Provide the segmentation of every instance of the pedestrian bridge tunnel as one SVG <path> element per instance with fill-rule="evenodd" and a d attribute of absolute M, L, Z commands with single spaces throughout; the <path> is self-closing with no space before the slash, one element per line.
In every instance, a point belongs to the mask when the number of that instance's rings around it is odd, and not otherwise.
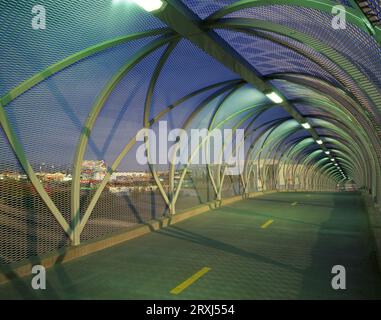
<path fill-rule="evenodd" d="M 363 191 L 377 205 L 381 198 L 381 50 L 380 1 L 337 0 L 302 1 L 284 0 L 184 0 L 130 1 L 100 0 L 46 1 L 36 8 L 27 0 L 1 2 L 0 7 L 0 124 L 0 265 L 5 266 L 107 236 L 154 219 L 173 216 L 184 210 L 206 204 L 217 206 L 223 201 L 234 197 L 274 191 L 312 192 Z"/>

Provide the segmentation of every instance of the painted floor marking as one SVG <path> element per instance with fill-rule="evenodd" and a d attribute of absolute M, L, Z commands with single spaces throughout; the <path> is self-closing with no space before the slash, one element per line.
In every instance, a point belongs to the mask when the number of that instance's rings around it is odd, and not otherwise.
<path fill-rule="evenodd" d="M 266 228 L 275 221 L 273 220 L 269 220 L 261 226 L 262 229 Z"/>
<path fill-rule="evenodd" d="M 170 291 L 170 293 L 176 295 L 180 293 L 196 281 L 209 271 L 211 270 L 211 268 L 205 267 L 204 267 L 189 278 Z"/>

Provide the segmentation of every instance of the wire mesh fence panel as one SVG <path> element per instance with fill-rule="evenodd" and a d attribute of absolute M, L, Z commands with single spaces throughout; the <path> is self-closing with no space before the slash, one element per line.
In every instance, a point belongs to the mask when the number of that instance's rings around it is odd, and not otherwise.
<path fill-rule="evenodd" d="M 101 237 L 105 235 L 126 229 L 137 224 L 142 224 L 150 220 L 162 217 L 165 213 L 167 207 L 158 190 L 154 187 L 154 183 L 151 179 L 150 173 L 146 173 L 144 176 L 124 179 L 119 179 L 119 181 L 110 183 L 101 194 L 81 235 L 81 240 L 84 241 Z M 92 192 L 82 199 L 85 208 L 89 203 L 89 200 L 94 192 Z M 135 174 L 131 173 L 131 177 Z"/>
<path fill-rule="evenodd" d="M 146 30 L 165 27 L 160 21 L 136 6 L 117 8 L 108 1 L 74 1 L 60 3 L 48 0 L 43 3 L 48 9 L 47 29 L 37 33 L 30 25 L 32 3 L 22 0 L 2 2 L 0 6 L 2 14 L 1 36 L 0 43 L 3 49 L 0 53 L 1 82 L 0 95 L 6 94 L 11 89 L 19 94 L 15 100 L 13 93 L 2 97 L 2 103 L 16 137 L 20 142 L 42 188 L 70 226 L 71 222 L 73 175 L 73 166 L 79 137 L 83 132 L 83 126 L 99 95 L 120 68 L 126 65 L 139 50 L 153 40 L 154 35 L 127 42 L 129 36 Z M 13 153 L 1 135 L 0 171 L 1 215 L 1 232 L 0 257 L 7 263 L 52 251 L 69 244 L 69 240 L 38 193 L 32 185 L 27 175 L 12 157 Z M 106 104 L 106 109 L 111 109 L 111 113 L 103 115 L 101 128 L 89 137 L 89 150 L 82 164 L 80 193 L 81 213 L 82 219 L 104 175 L 106 163 L 110 165 L 128 137 L 123 129 L 126 106 L 119 101 L 112 100 L 113 108 Z M 90 222 L 99 227 L 94 227 L 92 237 L 97 237 L 139 221 L 145 221 L 154 216 L 159 216 L 165 207 L 155 189 L 147 187 L 147 181 L 143 179 L 135 184 L 139 190 L 132 190 L 128 199 L 113 191 L 120 186 L 108 184 L 99 198 L 99 203 L 93 210 Z M 40 72 L 38 80 L 29 90 L 23 91 L 21 83 Z M 19 20 L 16 37 L 15 29 L 9 30 L 5 26 Z M 151 75 L 144 80 L 147 84 L 152 74 L 152 63 L 144 62 Z M 135 217 L 132 211 L 134 206 L 141 208 L 140 217 Z M 134 126 L 129 133 L 131 139 L 137 130 Z M 130 80 L 129 85 L 132 92 L 137 88 Z M 60 71 L 54 72 L 49 69 L 53 64 Z M 136 81 L 143 68 L 133 75 Z M 85 229 L 84 239 L 91 238 Z M 21 30 L 25 21 L 28 27 Z M 141 115 L 139 128 L 142 124 L 142 111 Z M 142 110 L 141 104 L 135 107 Z M 7 73 L 7 80 L 2 78 Z M 14 54 L 16 46 L 19 50 Z"/>
<path fill-rule="evenodd" d="M 203 19 L 220 9 L 235 2 L 237 0 L 182 0 L 183 3 L 194 12 L 202 19 Z"/>
<path fill-rule="evenodd" d="M 336 85 L 340 85 L 330 74 L 308 58 L 282 45 L 255 35 L 248 35 L 241 32 L 226 30 L 215 30 L 219 35 L 231 45 L 254 67 L 258 70 L 261 75 L 266 75 L 291 72 L 289 73 L 300 73 L 307 74 L 324 79 Z M 269 33 L 263 33 L 263 35 L 273 35 Z M 282 61 L 281 65 L 278 61 Z"/>
<path fill-rule="evenodd" d="M 25 80 L 44 70 L 49 66 L 85 49 L 110 40 L 151 29 L 162 28 L 166 26 L 159 20 L 136 6 L 116 6 L 109 0 L 75 0 L 65 1 L 45 0 L 41 3 L 25 0 L 8 0 L 0 2 L 1 21 L 0 30 L 1 35 L 0 42 L 1 80 L 0 95 L 4 94 Z M 32 9 L 37 4 L 45 6 L 46 12 L 46 30 L 34 30 L 31 25 Z M 113 63 L 112 58 L 108 62 Z"/>
<path fill-rule="evenodd" d="M 248 186 L 248 191 L 251 192 L 255 192 L 259 191 L 258 184 L 258 171 L 256 163 L 255 165 L 254 163 L 251 167 L 250 175 L 248 177 L 248 182 L 247 180 Z"/>
<path fill-rule="evenodd" d="M 48 208 L 42 200 L 33 186 L 25 172 L 21 167 L 7 141 L 3 131 L 0 127 L 0 161 L 1 165 L 0 182 L 0 264 L 7 264 L 26 259 L 30 257 L 51 252 L 66 246 L 70 243 L 67 236 Z M 58 194 L 61 187 L 44 184 L 45 190 L 54 197 Z"/>
<path fill-rule="evenodd" d="M 205 166 L 192 166 L 191 167 L 186 175 L 180 191 L 179 196 L 177 200 L 176 207 L 179 210 L 184 210 L 189 208 L 195 206 L 205 203 L 209 201 L 209 194 L 208 196 L 209 188 L 209 182 L 206 173 Z M 175 178 L 179 178 L 179 176 L 175 176 Z"/>
<path fill-rule="evenodd" d="M 242 193 L 242 186 L 240 181 L 240 177 L 237 175 L 229 175 L 225 177 L 222 187 L 222 193 L 221 191 L 222 198 L 226 198 L 235 196 L 243 194 Z"/>
<path fill-rule="evenodd" d="M 108 180 L 98 198 L 97 190 L 101 187 L 109 169 L 130 142 L 135 139 L 137 132 L 144 127 L 144 102 L 154 67 L 165 48 L 161 48 L 145 58 L 128 73 L 115 88 L 99 115 L 92 134 L 93 145 L 89 144 L 85 156 L 86 160 L 82 162 L 81 183 L 81 217 L 89 216 L 81 236 L 82 241 L 98 238 L 127 228 L 137 224 L 142 224 L 150 220 L 162 217 L 165 213 L 167 207 L 150 170 L 148 164 L 141 164 L 137 159 L 138 149 L 145 146 L 144 142 L 138 140 L 133 146 L 123 157 Z M 168 193 L 168 171 L 158 172 L 158 178 Z M 94 209 L 90 211 L 89 206 L 95 202 Z"/>

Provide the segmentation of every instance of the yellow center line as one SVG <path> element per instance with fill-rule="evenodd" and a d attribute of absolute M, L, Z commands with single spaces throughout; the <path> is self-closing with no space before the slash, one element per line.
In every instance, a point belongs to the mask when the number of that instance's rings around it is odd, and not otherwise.
<path fill-rule="evenodd" d="M 211 268 L 205 267 L 204 267 L 189 278 L 170 291 L 170 293 L 176 295 L 180 293 L 196 281 L 209 271 L 211 270 Z"/>
<path fill-rule="evenodd" d="M 269 220 L 261 226 L 262 229 L 263 227 L 263 229 L 268 227 L 268 226 L 274 222 L 274 220 Z"/>
<path fill-rule="evenodd" d="M 292 206 L 295 206 L 298 202 L 294 202 L 290 205 Z"/>

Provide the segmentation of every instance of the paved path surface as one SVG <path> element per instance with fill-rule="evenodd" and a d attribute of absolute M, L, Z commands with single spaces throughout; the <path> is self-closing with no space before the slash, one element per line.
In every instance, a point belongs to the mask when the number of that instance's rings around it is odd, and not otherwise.
<path fill-rule="evenodd" d="M 0 286 L 0 298 L 103 299 L 294 299 L 326 299 L 381 298 L 381 282 L 376 265 L 375 250 L 360 196 L 355 193 L 278 193 L 240 202 L 203 214 L 162 230 L 105 250 L 50 269 L 47 273 L 47 289 L 43 291 L 32 291 L 29 278 Z M 347 290 L 334 291 L 331 287 L 331 270 L 334 265 L 346 266 Z"/>

